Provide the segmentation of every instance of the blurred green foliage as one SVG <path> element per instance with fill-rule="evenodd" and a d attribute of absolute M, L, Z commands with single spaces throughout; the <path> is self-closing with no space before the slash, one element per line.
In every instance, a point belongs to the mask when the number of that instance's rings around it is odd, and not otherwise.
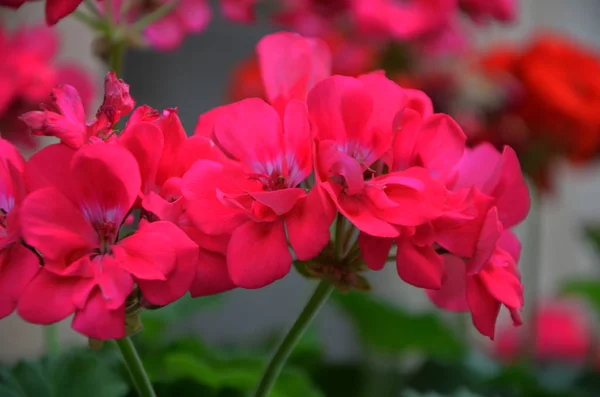
<path fill-rule="evenodd" d="M 367 294 L 353 292 L 348 294 L 334 293 L 332 301 L 346 316 L 358 332 L 365 356 L 356 362 L 330 362 L 324 353 L 323 343 L 315 328 L 310 328 L 297 346 L 272 392 L 271 397 L 571 397 L 600 397 L 600 377 L 590 369 L 569 367 L 562 364 L 535 365 L 531 363 L 500 364 L 465 343 L 459 333 L 434 314 L 413 313 Z M 135 336 L 134 340 L 159 396 L 245 397 L 250 395 L 256 385 L 271 351 L 282 336 L 280 331 L 269 335 L 262 342 L 247 346 L 208 346 L 198 335 L 182 333 L 182 324 L 199 311 L 217 309 L 221 298 L 192 299 L 187 297 L 169 307 L 145 311 L 143 315 L 144 331 Z M 60 356 L 0 368 L 0 397 L 112 397 L 137 396 L 114 343 L 107 343 L 100 351 L 79 348 L 63 352 Z M 567 284 L 565 291 L 598 300 L 599 289 L 588 282 Z M 418 360 L 410 366 L 402 365 L 407 354 Z"/>

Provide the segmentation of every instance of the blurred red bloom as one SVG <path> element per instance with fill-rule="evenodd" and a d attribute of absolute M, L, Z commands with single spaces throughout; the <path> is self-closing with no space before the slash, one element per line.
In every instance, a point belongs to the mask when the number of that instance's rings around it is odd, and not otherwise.
<path fill-rule="evenodd" d="M 588 315 L 582 307 L 572 302 L 555 301 L 542 304 L 537 311 L 534 319 L 535 339 L 533 347 L 533 353 L 537 360 L 544 361 L 555 360 L 582 363 L 591 355 L 593 332 Z M 502 360 L 511 361 L 517 359 L 520 353 L 525 352 L 532 341 L 528 339 L 527 327 L 523 328 L 506 327 L 499 331 L 497 340 L 492 347 L 494 355 Z"/>
<path fill-rule="evenodd" d="M 45 7 L 46 21 L 48 25 L 55 25 L 58 21 L 72 13 L 79 5 L 84 0 L 46 0 Z M 5 6 L 13 8 L 18 8 L 27 2 L 38 1 L 39 0 L 0 0 L 0 6 Z"/>
<path fill-rule="evenodd" d="M 35 146 L 35 141 L 27 131 L 27 125 L 18 117 L 23 113 L 39 107 L 40 103 L 51 104 L 51 99 L 49 94 L 54 86 L 64 83 L 70 84 L 76 87 L 83 107 L 91 102 L 94 90 L 91 82 L 91 78 L 84 69 L 74 64 L 54 65 L 53 59 L 58 49 L 59 41 L 56 32 L 46 27 L 40 26 L 27 27 L 23 26 L 11 34 L 0 27 L 0 129 L 3 133 L 3 137 L 19 145 L 30 147 Z"/>

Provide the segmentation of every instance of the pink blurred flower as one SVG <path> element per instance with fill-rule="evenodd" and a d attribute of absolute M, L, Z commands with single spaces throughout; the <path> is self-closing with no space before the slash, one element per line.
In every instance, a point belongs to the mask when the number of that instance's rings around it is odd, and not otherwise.
<path fill-rule="evenodd" d="M 254 6 L 260 0 L 220 0 L 220 6 L 223 13 L 225 17 L 233 21 L 245 23 L 255 22 Z"/>
<path fill-rule="evenodd" d="M 534 322 L 531 326 L 535 327 L 535 344 L 533 349 L 536 359 L 541 361 L 556 360 L 583 363 L 590 355 L 593 335 L 588 313 L 580 306 L 572 302 L 555 301 L 542 304 L 536 311 Z M 500 329 L 497 339 L 492 347 L 494 355 L 502 360 L 509 361 L 516 359 L 520 353 L 524 351 L 532 341 L 528 340 L 527 327 L 518 329 L 511 327 Z"/>
<path fill-rule="evenodd" d="M 144 31 L 144 35 L 149 44 L 154 48 L 158 50 L 172 50 L 180 46 L 185 38 L 188 34 L 199 33 L 205 30 L 212 17 L 212 12 L 208 0 L 180 0 L 177 4 L 174 10 L 162 18 L 148 26 Z M 161 0 L 160 6 L 174 0 Z M 146 10 L 150 12 L 153 10 Z"/>
<path fill-rule="evenodd" d="M 471 18 L 477 22 L 483 22 L 489 19 L 494 19 L 499 21 L 506 22 L 514 20 L 518 11 L 518 0 L 459 0 L 460 6 Z"/>
<path fill-rule="evenodd" d="M 31 110 L 38 108 L 41 103 L 49 104 L 51 99 L 49 94 L 54 86 L 64 83 L 72 84 L 79 90 L 82 106 L 90 104 L 93 94 L 93 88 L 90 77 L 85 70 L 73 63 L 57 66 L 52 61 L 57 52 L 59 44 L 57 34 L 49 28 L 40 26 L 26 27 L 19 27 L 12 35 L 0 28 L 0 124 L 4 138 L 22 146 L 29 147 L 35 146 L 36 143 L 27 132 L 27 125 L 19 119 L 20 115 Z"/>

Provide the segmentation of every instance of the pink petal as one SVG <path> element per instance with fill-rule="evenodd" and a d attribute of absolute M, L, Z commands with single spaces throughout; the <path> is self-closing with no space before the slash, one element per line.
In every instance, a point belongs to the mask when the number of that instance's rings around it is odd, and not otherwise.
<path fill-rule="evenodd" d="M 480 272 L 478 276 L 481 281 L 488 291 L 495 299 L 512 309 L 522 310 L 523 302 L 523 288 L 518 277 L 516 276 L 509 270 L 504 267 L 492 266 L 488 266 Z"/>
<path fill-rule="evenodd" d="M 160 129 L 162 133 L 164 141 L 164 146 L 160 160 L 156 177 L 157 185 L 161 186 L 165 180 L 172 176 L 182 176 L 184 172 L 181 172 L 178 168 L 181 161 L 180 154 L 187 140 L 187 136 L 175 109 L 168 109 L 163 111 L 155 123 Z M 188 162 L 185 171 L 191 166 L 192 162 Z M 196 160 L 200 158 L 206 158 L 198 156 Z"/>
<path fill-rule="evenodd" d="M 96 288 L 91 294 L 85 306 L 82 310 L 78 310 L 72 322 L 72 328 L 78 332 L 88 337 L 103 340 L 124 338 L 125 334 L 125 304 L 114 310 L 109 309 L 98 288 Z"/>
<path fill-rule="evenodd" d="M 492 191 L 497 185 L 500 178 L 501 167 L 499 165 L 501 161 L 501 156 L 495 147 L 488 143 L 482 143 L 471 149 L 465 150 L 464 155 L 458 166 L 458 177 L 454 189 L 463 188 L 477 187 L 482 193 L 490 195 Z"/>
<path fill-rule="evenodd" d="M 413 166 L 422 166 L 416 163 L 418 159 L 416 149 L 419 139 L 421 126 L 423 122 L 422 116 L 417 112 L 411 109 L 406 109 L 397 117 L 394 128 L 397 132 L 395 136 L 392 149 L 393 163 L 391 169 L 393 171 L 400 171 Z"/>
<path fill-rule="evenodd" d="M 225 256 L 204 250 L 200 250 L 198 265 L 195 277 L 190 288 L 190 292 L 192 297 L 206 296 L 221 293 L 232 289 L 236 287 L 229 275 Z"/>
<path fill-rule="evenodd" d="M 5 317 L 12 313 L 25 290 L 40 268 L 40 262 L 37 256 L 30 250 L 26 248 L 21 244 L 17 243 L 11 247 L 3 250 L 0 254 L 0 290 L 2 293 L 0 296 L 0 319 Z"/>
<path fill-rule="evenodd" d="M 119 226 L 131 208 L 138 196 L 141 186 L 141 181 L 138 164 L 133 155 L 124 148 L 117 145 L 103 144 L 83 146 L 74 156 L 71 165 L 74 177 L 78 182 L 78 203 L 84 208 L 90 220 L 113 221 Z"/>
<path fill-rule="evenodd" d="M 411 239 L 403 238 L 396 239 L 397 249 L 397 256 L 396 263 L 399 276 L 406 282 L 416 287 L 434 290 L 439 290 L 442 286 L 442 281 L 444 273 L 444 262 L 442 257 L 430 246 L 419 247 L 414 244 Z"/>
<path fill-rule="evenodd" d="M 279 111 L 283 111 L 287 103 L 294 98 L 305 102 L 308 93 L 315 84 L 329 76 L 331 72 L 331 54 L 326 44 L 318 39 L 306 38 L 294 33 L 281 32 L 265 36 L 259 42 L 256 49 L 260 65 L 262 79 L 268 99 Z"/>
<path fill-rule="evenodd" d="M 166 280 L 139 279 L 137 282 L 145 298 L 153 304 L 163 306 L 171 303 L 182 297 L 190 288 L 198 269 L 199 263 L 199 248 L 183 231 L 173 224 L 169 222 L 153 222 L 140 229 L 137 233 L 153 233 L 157 232 L 162 233 L 162 239 L 153 241 L 147 252 L 151 253 L 156 251 L 161 252 L 160 246 L 166 246 L 173 250 L 175 254 L 174 262 L 166 276 Z M 156 262 L 159 255 L 151 255 Z"/>
<path fill-rule="evenodd" d="M 228 111 L 217 120 L 215 126 L 215 135 L 220 145 L 230 154 L 244 163 L 256 173 L 271 175 L 268 169 L 269 167 L 281 170 L 283 141 L 283 135 L 281 119 L 275 110 L 263 100 L 256 98 L 249 98 L 228 107 Z"/>
<path fill-rule="evenodd" d="M 473 257 L 467 261 L 467 270 L 470 275 L 475 274 L 479 272 L 492 255 L 502 231 L 502 227 L 498 220 L 498 214 L 496 208 L 494 207 L 487 212 L 478 240 Z"/>
<path fill-rule="evenodd" d="M 313 258 L 320 253 L 322 249 L 326 246 L 330 238 L 330 227 L 335 217 L 336 213 L 335 209 L 327 196 L 324 196 L 319 187 L 313 187 L 307 195 L 297 203 L 293 210 L 286 215 L 285 220 L 289 240 L 298 260 L 308 260 Z"/>
<path fill-rule="evenodd" d="M 284 124 L 284 132 L 285 154 L 288 176 L 288 186 L 294 187 L 304 180 L 307 176 L 311 174 L 313 168 L 312 161 L 312 140 L 309 120 L 307 110 L 305 103 L 297 100 L 291 100 L 286 108 L 283 120 Z"/>
<path fill-rule="evenodd" d="M 80 147 L 87 142 L 87 137 L 86 128 L 84 124 L 75 123 L 61 115 L 47 110 L 41 111 L 31 111 L 25 113 L 19 117 L 28 127 L 34 135 L 53 136 L 58 138 L 66 145 L 75 149 Z"/>
<path fill-rule="evenodd" d="M 66 196 L 70 198 L 74 197 L 73 189 L 76 183 L 73 179 L 70 166 L 75 150 L 63 144 L 54 144 L 43 148 L 33 155 L 25 165 L 25 177 L 27 186 L 30 191 L 48 187 L 55 187 L 59 190 Z"/>
<path fill-rule="evenodd" d="M 82 0 L 46 0 L 46 21 L 49 25 L 53 25 L 63 18 L 70 14 L 78 7 Z"/>
<path fill-rule="evenodd" d="M 361 250 L 362 256 L 366 264 L 373 270 L 382 270 L 388 259 L 390 250 L 393 243 L 393 239 L 376 237 L 369 235 L 363 232 L 359 234 L 358 240 L 359 246 Z"/>
<path fill-rule="evenodd" d="M 427 94 L 421 90 L 404 88 L 404 91 L 407 96 L 407 101 L 406 108 L 411 109 L 416 111 L 420 114 L 423 119 L 427 119 L 429 116 L 433 115 L 433 104 L 431 100 Z"/>
<path fill-rule="evenodd" d="M 513 259 L 515 263 L 518 263 L 520 259 L 521 249 L 521 244 L 518 238 L 512 231 L 508 230 L 504 230 L 500 236 L 497 242 L 497 247 L 502 249 L 508 252 Z"/>
<path fill-rule="evenodd" d="M 469 311 L 466 292 L 467 281 L 466 266 L 463 260 L 453 255 L 443 255 L 444 265 L 444 273 L 442 285 L 439 290 L 427 290 L 428 296 L 435 305 L 446 310 L 461 312 Z"/>
<path fill-rule="evenodd" d="M 144 35 L 149 44 L 154 48 L 161 51 L 170 51 L 180 46 L 185 36 L 185 32 L 180 24 L 179 20 L 176 15 L 170 14 L 153 23 L 144 30 Z"/>
<path fill-rule="evenodd" d="M 96 270 L 95 280 L 100 290 L 107 309 L 114 310 L 123 305 L 127 297 L 133 291 L 133 279 L 130 274 L 126 270 L 122 268 L 121 263 L 111 255 L 98 255 L 92 259 L 92 267 Z"/>
<path fill-rule="evenodd" d="M 80 211 L 60 192 L 56 188 L 50 187 L 37 190 L 29 195 L 24 201 L 21 208 L 21 226 L 24 239 L 30 245 L 34 247 L 47 259 L 64 263 L 76 252 L 85 252 L 96 248 L 99 244 L 97 235 Z"/>
<path fill-rule="evenodd" d="M 104 82 L 104 95 L 103 102 L 97 112 L 96 117 L 99 119 L 106 118 L 111 126 L 117 123 L 121 117 L 131 112 L 135 105 L 134 99 L 130 96 L 129 89 L 129 85 L 117 77 L 115 71 L 111 71 L 106 74 Z"/>
<path fill-rule="evenodd" d="M 29 284 L 23 293 L 18 303 L 18 314 L 26 321 L 37 324 L 51 324 L 59 321 L 71 315 L 75 310 L 75 306 L 72 296 L 78 278 L 63 277 L 57 276 L 49 272 L 42 268 Z"/>
<path fill-rule="evenodd" d="M 339 146 L 334 140 L 323 140 L 318 143 L 317 162 L 318 172 L 323 180 L 327 180 L 331 177 L 342 176 L 346 185 L 345 190 L 350 195 L 354 195 L 359 193 L 363 190 L 365 185 L 364 181 L 363 170 L 358 161 L 344 153 L 340 151 Z"/>
<path fill-rule="evenodd" d="M 137 161 L 141 175 L 142 187 L 142 192 L 147 193 L 155 188 L 155 183 L 160 159 L 163 152 L 164 143 L 162 131 L 156 125 L 145 122 L 141 122 L 128 126 L 119 137 L 118 143 L 131 152 Z"/>
<path fill-rule="evenodd" d="M 519 163 L 517 156 L 512 148 L 505 146 L 502 155 L 500 179 L 492 194 L 496 199 L 496 205 L 498 209 L 498 216 L 504 227 L 508 228 L 516 225 L 525 219 L 530 209 L 530 201 L 529 190 L 525 182 Z"/>
<path fill-rule="evenodd" d="M 142 207 L 147 211 L 152 213 L 160 220 L 169 221 L 175 223 L 177 223 L 185 208 L 185 200 L 182 198 L 178 199 L 174 202 L 168 201 L 154 192 L 151 192 L 145 196 L 142 202 Z"/>
<path fill-rule="evenodd" d="M 181 0 L 177 5 L 175 12 L 179 18 L 180 22 L 185 28 L 189 34 L 189 32 L 199 33 L 206 29 L 212 17 L 212 11 L 209 2 L 206 0 Z"/>
<path fill-rule="evenodd" d="M 442 175 L 451 171 L 453 167 L 457 164 L 463 155 L 465 147 L 466 136 L 458 124 L 450 117 L 444 114 L 436 114 L 424 120 L 421 127 L 419 139 L 418 154 L 423 166 L 429 170 L 435 175 Z"/>
<path fill-rule="evenodd" d="M 254 192 L 250 193 L 250 196 L 260 203 L 270 208 L 278 215 L 283 215 L 289 212 L 293 209 L 297 202 L 306 196 L 305 190 L 301 188 L 289 188 L 286 189 L 270 191 Z"/>
<path fill-rule="evenodd" d="M 190 218 L 194 223 L 202 232 L 215 235 L 229 233 L 249 218 L 243 209 L 227 207 L 218 200 L 216 191 L 221 182 L 231 181 L 235 183 L 236 179 L 228 175 L 223 165 L 215 162 L 203 160 L 199 160 L 192 167 L 183 177 L 183 184 L 182 188 L 184 196 L 189 203 L 186 208 Z"/>
<path fill-rule="evenodd" d="M 25 195 L 25 182 L 23 178 L 23 174 L 25 166 L 25 162 L 22 156 L 14 145 L 4 139 L 0 139 L 0 206 L 7 214 L 16 205 L 20 204 Z"/>
<path fill-rule="evenodd" d="M 166 280 L 168 274 L 172 272 L 176 264 L 176 254 L 173 248 L 169 244 L 170 240 L 159 230 L 144 230 L 144 228 L 118 242 L 112 249 L 115 257 L 118 261 L 121 268 L 132 274 L 138 280 Z"/>
<path fill-rule="evenodd" d="M 67 84 L 56 87 L 52 90 L 51 97 L 53 103 L 65 118 L 75 125 L 80 125 L 82 128 L 82 132 L 86 131 L 84 127 L 85 123 L 85 114 L 82 101 L 76 88 Z"/>
<path fill-rule="evenodd" d="M 473 323 L 478 331 L 483 335 L 488 337 L 493 340 L 495 332 L 495 326 L 501 305 L 488 291 L 478 276 L 471 276 L 467 278 L 467 299 L 472 316 Z"/>
<path fill-rule="evenodd" d="M 288 248 L 283 220 L 271 223 L 257 223 L 249 221 L 236 229 L 233 233 L 227 250 L 227 263 L 232 282 L 239 287 L 250 289 L 262 288 L 284 277 L 290 272 L 292 257 Z"/>

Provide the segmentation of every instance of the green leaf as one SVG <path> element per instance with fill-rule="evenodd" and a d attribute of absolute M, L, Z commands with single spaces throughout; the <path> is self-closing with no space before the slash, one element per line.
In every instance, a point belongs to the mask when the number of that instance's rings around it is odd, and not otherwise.
<path fill-rule="evenodd" d="M 21 362 L 10 370 L 4 369 L 0 372 L 0 396 L 37 397 L 103 397 L 107 396 L 118 397 L 126 395 L 129 390 L 127 382 L 107 362 L 103 360 L 104 356 L 87 350 L 77 349 L 52 359 L 44 359 L 34 362 Z"/>
<path fill-rule="evenodd" d="M 589 225 L 585 227 L 584 232 L 586 237 L 591 244 L 598 253 L 600 253 L 600 226 L 596 225 Z"/>
<path fill-rule="evenodd" d="M 568 296 L 575 296 L 585 300 L 595 309 L 597 313 L 600 313 L 600 280 L 569 280 L 561 287 L 561 294 Z"/>
<path fill-rule="evenodd" d="M 236 357 L 204 356 L 194 355 L 181 351 L 167 355 L 164 367 L 168 373 L 171 381 L 182 379 L 190 379 L 215 389 L 223 389 L 230 388 L 250 392 L 255 388 L 259 380 L 266 362 L 265 358 L 245 356 Z M 309 378 L 303 373 L 292 368 L 286 368 L 277 380 L 273 390 L 270 394 L 271 397 L 319 397 L 323 396 L 312 384 Z"/>
<path fill-rule="evenodd" d="M 424 353 L 433 356 L 449 358 L 460 358 L 465 350 L 462 343 L 452 330 L 448 327 L 434 314 L 411 313 L 389 303 L 360 292 L 351 292 L 346 294 L 334 293 L 334 300 L 353 321 L 364 343 L 373 350 L 384 353 L 393 353 L 397 354 L 412 351 Z"/>
<path fill-rule="evenodd" d="M 421 393 L 414 391 L 410 390 L 403 393 L 401 397 L 481 397 L 477 394 L 475 394 L 466 389 L 462 389 L 452 394 L 443 395 L 433 392 Z"/>

